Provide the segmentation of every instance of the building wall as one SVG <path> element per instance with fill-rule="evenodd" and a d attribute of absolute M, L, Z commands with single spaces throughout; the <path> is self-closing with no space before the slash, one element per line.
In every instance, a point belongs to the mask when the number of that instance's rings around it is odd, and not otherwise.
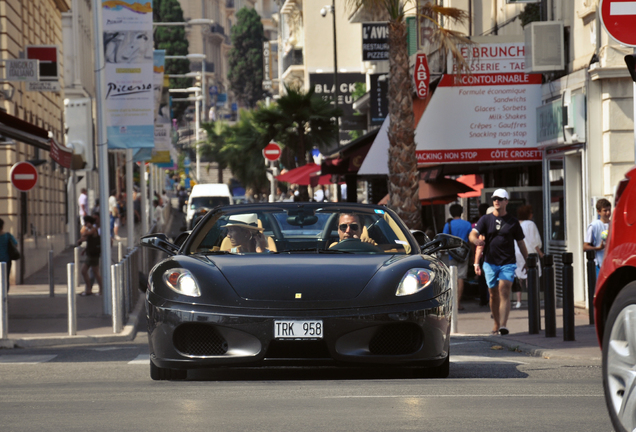
<path fill-rule="evenodd" d="M 5 230 L 11 232 L 18 240 L 23 233 L 24 244 L 22 252 L 24 258 L 12 267 L 12 281 L 16 281 L 15 275 L 19 273 L 20 267 L 24 266 L 24 277 L 28 276 L 46 265 L 49 249 L 62 250 L 66 245 L 65 181 L 69 173 L 50 160 L 49 153 L 17 141 L 16 145 L 0 146 L 0 201 L 2 205 L 0 215 L 5 221 Z M 68 10 L 69 6 L 65 0 L 6 0 L 0 3 L 0 57 L 7 59 L 21 58 L 27 45 L 55 45 L 59 48 L 60 64 L 60 74 L 64 76 L 62 32 L 62 13 Z M 14 88 L 11 100 L 2 99 L 0 107 L 8 113 L 51 132 L 59 142 L 63 142 L 63 92 L 27 92 L 25 83 L 2 84 L 3 89 Z M 43 164 L 38 166 L 39 180 L 35 188 L 26 193 L 27 209 L 27 231 L 20 234 L 20 208 L 21 193 L 10 184 L 9 170 L 14 163 L 26 160 L 45 160 Z"/>

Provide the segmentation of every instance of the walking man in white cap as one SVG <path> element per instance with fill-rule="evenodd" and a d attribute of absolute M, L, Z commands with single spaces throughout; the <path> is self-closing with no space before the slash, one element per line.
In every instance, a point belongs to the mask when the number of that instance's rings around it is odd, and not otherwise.
<path fill-rule="evenodd" d="M 524 235 L 518 220 L 506 212 L 509 196 L 505 189 L 498 189 L 492 195 L 493 205 L 495 209 L 493 213 L 483 216 L 470 233 L 470 241 L 477 246 L 485 246 L 485 257 L 483 267 L 484 274 L 489 288 L 490 296 L 490 306 L 494 321 L 494 326 L 491 333 L 505 335 L 509 333 L 507 326 L 508 317 L 511 309 L 510 294 L 515 275 L 516 261 L 514 243 L 515 239 L 523 256 L 527 260 L 528 253 L 524 241 Z M 481 270 L 476 263 L 475 270 L 477 274 L 481 274 Z M 480 235 L 485 236 L 485 241 L 480 239 Z"/>

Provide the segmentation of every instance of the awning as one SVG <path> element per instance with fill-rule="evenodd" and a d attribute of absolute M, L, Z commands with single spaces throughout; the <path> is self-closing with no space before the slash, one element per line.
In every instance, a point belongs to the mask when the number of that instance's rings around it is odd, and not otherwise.
<path fill-rule="evenodd" d="M 306 165 L 290 170 L 283 174 L 281 174 L 276 177 L 278 181 L 286 182 L 292 184 L 296 184 L 306 186 L 310 185 L 314 186 L 320 184 L 330 184 L 331 175 L 319 175 L 321 168 L 320 166 L 314 163 L 308 163 Z"/>
<path fill-rule="evenodd" d="M 357 173 L 366 157 L 380 129 L 376 129 L 352 141 L 346 145 L 330 153 L 324 155 L 325 159 L 321 165 L 321 172 L 324 174 L 336 174 L 340 175 L 353 174 Z"/>
<path fill-rule="evenodd" d="M 452 179 L 444 178 L 434 182 L 427 182 L 423 180 L 419 180 L 419 198 L 422 205 L 446 204 L 455 201 L 457 198 L 458 194 L 474 191 L 471 187 Z M 389 195 L 386 195 L 378 204 L 383 205 L 387 204 L 389 199 Z"/>
<path fill-rule="evenodd" d="M 46 151 L 50 151 L 50 140 L 48 131 L 25 121 L 17 117 L 11 115 L 4 112 L 0 111 L 0 135 L 31 145 Z"/>
<path fill-rule="evenodd" d="M 458 194 L 458 197 L 462 198 L 481 197 L 481 191 L 484 187 L 483 180 L 480 175 L 474 174 L 467 175 L 461 176 L 456 179 L 459 182 L 471 187 L 474 191 Z"/>

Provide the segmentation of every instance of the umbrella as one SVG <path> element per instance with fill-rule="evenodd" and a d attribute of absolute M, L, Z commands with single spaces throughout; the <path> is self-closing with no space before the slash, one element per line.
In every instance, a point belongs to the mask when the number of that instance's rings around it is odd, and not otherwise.
<path fill-rule="evenodd" d="M 314 163 L 309 163 L 305 165 L 291 170 L 277 176 L 277 180 L 293 184 L 303 185 L 304 186 L 322 184 L 329 184 L 330 182 L 331 175 L 319 175 L 321 169 L 320 166 Z"/>
<path fill-rule="evenodd" d="M 419 198 L 422 204 L 422 205 L 445 204 L 455 201 L 458 194 L 474 191 L 472 188 L 458 181 L 446 178 L 442 178 L 434 182 L 427 182 L 423 180 L 419 180 Z M 388 203 L 389 195 L 387 195 L 377 204 L 384 205 Z"/>
<path fill-rule="evenodd" d="M 483 180 L 480 175 L 474 174 L 460 176 L 455 180 L 466 185 L 474 189 L 474 191 L 463 193 L 457 194 L 461 198 L 466 198 L 477 197 L 481 196 L 481 191 L 484 187 Z"/>

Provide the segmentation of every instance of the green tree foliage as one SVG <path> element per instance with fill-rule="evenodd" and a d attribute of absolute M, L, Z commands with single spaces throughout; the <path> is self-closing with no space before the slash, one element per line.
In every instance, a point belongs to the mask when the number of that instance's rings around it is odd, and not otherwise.
<path fill-rule="evenodd" d="M 189 45 L 185 33 L 185 28 L 182 26 L 156 26 L 154 30 L 154 45 L 155 49 L 165 50 L 167 55 L 188 55 Z M 181 7 L 178 0 L 154 0 L 153 5 L 153 22 L 183 22 L 185 21 Z M 185 74 L 190 72 L 190 61 L 186 59 L 166 59 L 165 74 Z M 170 78 L 170 88 L 186 88 L 192 85 L 192 78 Z M 176 118 L 180 118 L 189 104 L 181 102 L 173 104 L 173 113 Z"/>
<path fill-rule="evenodd" d="M 269 107 L 262 108 L 254 113 L 254 118 L 261 126 L 265 132 L 268 141 L 274 140 L 283 146 L 283 164 L 289 169 L 306 165 L 307 153 L 316 147 L 324 151 L 335 140 L 336 128 L 333 118 L 342 115 L 342 111 L 331 106 L 330 102 L 315 96 L 313 88 L 305 93 L 301 88 L 286 87 L 286 94 Z"/>
<path fill-rule="evenodd" d="M 206 141 L 202 142 L 200 146 L 200 153 L 201 159 L 215 161 L 219 166 L 217 183 L 224 183 L 223 175 L 223 171 L 228 165 L 228 161 L 225 157 L 226 154 L 223 151 L 226 141 L 231 135 L 232 132 L 229 127 L 228 124 L 222 121 L 217 121 L 215 122 L 203 123 L 202 128 L 206 131 L 207 135 Z"/>
<path fill-rule="evenodd" d="M 260 17 L 254 9 L 243 8 L 236 13 L 237 23 L 232 28 L 231 33 L 232 47 L 228 56 L 229 67 L 228 76 L 231 88 L 241 105 L 251 108 L 255 108 L 257 101 L 263 99 L 262 81 L 263 77 L 263 50 L 264 32 Z"/>

